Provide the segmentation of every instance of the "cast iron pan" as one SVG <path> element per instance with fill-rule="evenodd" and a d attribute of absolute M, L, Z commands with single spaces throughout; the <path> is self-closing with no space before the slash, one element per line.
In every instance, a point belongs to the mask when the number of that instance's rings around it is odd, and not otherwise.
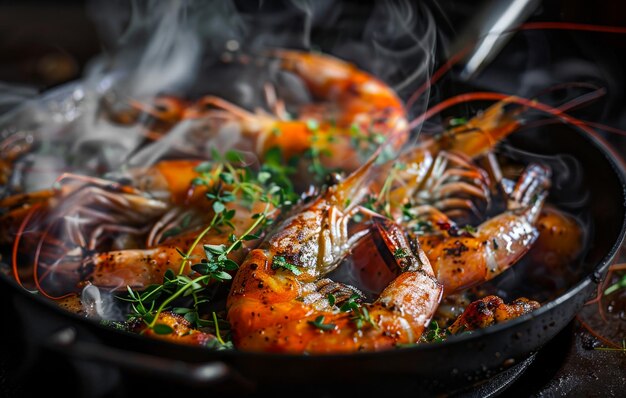
<path fill-rule="evenodd" d="M 106 390 L 121 379 L 128 391 L 180 392 L 186 389 L 208 389 L 223 392 L 273 392 L 295 394 L 354 392 L 371 392 L 450 393 L 487 378 L 527 358 L 564 328 L 593 294 L 624 239 L 626 214 L 625 179 L 619 162 L 601 138 L 589 135 L 573 126 L 556 124 L 514 133 L 506 145 L 536 154 L 559 155 L 575 160 L 579 184 L 554 184 L 550 197 L 564 203 L 568 200 L 580 203 L 581 188 L 587 195 L 577 214 L 588 223 L 587 249 L 577 271 L 581 276 L 556 298 L 544 303 L 540 309 L 517 319 L 468 334 L 451 337 L 444 342 L 382 352 L 319 356 L 256 354 L 234 351 L 214 351 L 171 344 L 112 329 L 64 311 L 51 302 L 23 290 L 12 280 L 4 276 L 0 277 L 0 288 L 11 300 L 10 313 L 2 316 L 11 320 L 12 328 L 4 330 L 18 353 L 15 369 L 58 381 L 57 374 L 63 371 L 65 364 L 72 363 L 84 373 L 82 380 L 69 388 L 81 395 Z"/>

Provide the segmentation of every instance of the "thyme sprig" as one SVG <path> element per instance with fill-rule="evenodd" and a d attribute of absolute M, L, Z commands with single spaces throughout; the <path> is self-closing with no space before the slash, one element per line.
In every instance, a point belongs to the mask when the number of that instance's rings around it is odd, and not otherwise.
<path fill-rule="evenodd" d="M 182 316 L 194 327 L 207 327 L 212 325 L 215 330 L 217 343 L 213 342 L 219 350 L 233 345 L 220 336 L 219 325 L 214 312 L 212 321 L 200 318 L 200 306 L 211 301 L 219 284 L 232 279 L 231 273 L 237 270 L 239 265 L 228 257 L 232 252 L 241 248 L 244 242 L 259 239 L 259 230 L 272 223 L 272 215 L 281 206 L 287 206 L 292 195 L 285 191 L 291 187 L 284 185 L 285 189 L 272 180 L 282 172 L 276 164 L 270 171 L 261 169 L 256 174 L 248 168 L 239 166 L 244 162 L 242 156 L 232 150 L 222 156 L 214 152 L 212 161 L 200 164 L 196 169 L 198 176 L 192 182 L 193 187 L 204 186 L 206 190 L 205 195 L 210 202 L 214 213 L 208 225 L 203 229 L 185 252 L 176 248 L 181 258 L 181 263 L 177 273 L 169 269 L 165 272 L 163 282 L 149 286 L 142 293 L 127 286 L 127 297 L 119 297 L 130 303 L 131 311 L 128 317 L 141 319 L 146 325 L 146 330 L 151 330 L 158 334 L 168 334 L 173 332 L 172 328 L 159 322 L 160 315 L 171 307 L 173 312 Z M 203 244 L 204 258 L 194 259 L 193 252 L 211 230 L 227 227 L 234 229 L 233 221 L 236 211 L 228 208 L 228 204 L 236 200 L 250 208 L 258 202 L 266 203 L 264 209 L 252 216 L 253 223 L 240 235 L 230 234 L 224 244 Z M 186 297 L 191 298 L 191 304 L 185 304 L 179 300 Z M 185 274 L 186 266 L 190 265 L 191 273 Z M 178 308 L 173 305 L 180 302 Z"/>
<path fill-rule="evenodd" d="M 356 149 L 360 156 L 365 159 L 372 155 L 379 146 L 385 142 L 385 137 L 383 134 L 373 131 L 370 127 L 369 131 L 365 132 L 363 130 L 358 124 L 352 124 L 349 133 L 352 146 Z"/>
<path fill-rule="evenodd" d="M 181 296 L 193 296 L 193 308 L 196 315 L 196 324 L 198 319 L 197 314 L 198 306 L 207 301 L 208 295 L 201 293 L 206 293 L 207 283 L 211 280 L 222 282 L 232 279 L 228 271 L 234 271 L 238 268 L 238 264 L 227 257 L 231 252 L 241 247 L 243 241 L 259 238 L 251 233 L 267 219 L 267 213 L 271 205 L 267 203 L 264 212 L 260 213 L 253 223 L 241 236 L 237 237 L 233 234 L 230 235 L 231 244 L 227 247 L 223 245 L 203 245 L 206 257 L 196 264 L 192 265 L 191 269 L 201 276 L 192 279 L 186 275 L 174 275 L 170 269 L 165 274 L 164 283 L 160 285 L 153 285 L 142 293 L 135 292 L 128 286 L 128 291 L 132 307 L 135 315 L 143 319 L 149 329 L 154 329 L 156 333 L 162 332 L 167 333 L 162 327 L 155 329 L 159 316 L 173 301 Z M 168 297 L 154 310 L 156 299 L 164 292 L 169 293 Z M 188 252 L 191 253 L 200 240 L 196 240 Z M 146 307 L 147 299 L 150 303 L 150 307 Z M 182 256 L 190 256 L 179 251 Z"/>
<path fill-rule="evenodd" d="M 619 280 L 605 289 L 604 293 L 605 297 L 607 295 L 613 294 L 619 290 L 626 288 L 626 274 L 624 274 Z"/>
<path fill-rule="evenodd" d="M 321 330 L 324 331 L 330 331 L 335 329 L 337 325 L 330 323 L 324 323 L 325 318 L 323 315 L 319 315 L 321 316 L 316 317 L 314 321 L 308 321 L 308 323 L 316 328 Z"/>
<path fill-rule="evenodd" d="M 595 347 L 594 350 L 603 351 L 615 351 L 622 352 L 626 354 L 626 339 L 623 339 L 622 342 L 622 346 L 618 348 L 610 347 Z"/>
<path fill-rule="evenodd" d="M 324 147 L 320 144 L 322 136 L 318 122 L 312 119 L 307 122 L 307 129 L 312 133 L 311 138 L 311 147 L 304 152 L 304 157 L 310 159 L 310 164 L 307 171 L 311 172 L 314 178 L 318 183 L 322 183 L 325 179 L 333 170 L 330 169 L 324 166 L 322 162 L 322 157 L 328 157 L 332 156 L 332 152 Z M 327 140 L 331 141 L 333 136 L 332 133 L 327 135 Z"/>
<path fill-rule="evenodd" d="M 345 312 L 351 312 L 352 314 L 351 321 L 353 321 L 357 329 L 362 329 L 366 325 L 370 325 L 375 328 L 378 328 L 378 326 L 373 320 L 370 315 L 368 310 L 359 302 L 360 296 L 356 293 L 351 295 L 345 303 L 340 307 L 340 311 Z"/>
<path fill-rule="evenodd" d="M 394 162 L 388 175 L 385 180 L 376 200 L 377 209 L 385 215 L 392 218 L 391 204 L 391 199 L 390 195 L 393 185 L 393 183 L 399 180 L 399 173 L 407 168 L 406 164 L 402 162 L 398 161 Z"/>
<path fill-rule="evenodd" d="M 437 342 L 442 342 L 446 340 L 451 334 L 448 329 L 441 328 L 437 322 L 438 321 L 434 321 L 429 324 L 429 328 L 427 332 L 422 335 L 422 339 L 426 342 L 430 343 Z"/>
<path fill-rule="evenodd" d="M 278 269 L 282 268 L 292 272 L 296 276 L 301 274 L 303 272 L 298 269 L 296 265 L 290 263 L 282 256 L 275 256 L 273 259 L 271 268 L 275 270 Z"/>

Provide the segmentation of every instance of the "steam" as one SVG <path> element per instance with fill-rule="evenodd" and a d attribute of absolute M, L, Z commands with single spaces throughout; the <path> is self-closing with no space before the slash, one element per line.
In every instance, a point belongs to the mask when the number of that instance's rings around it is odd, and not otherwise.
<path fill-rule="evenodd" d="M 120 321 L 124 319 L 124 317 L 113 296 L 111 293 L 103 292 L 97 287 L 89 283 L 82 291 L 81 296 L 81 302 L 84 313 L 89 317 L 97 319 L 116 321 Z"/>
<path fill-rule="evenodd" d="M 124 81 L 116 86 L 117 91 L 134 98 L 146 99 L 162 92 L 182 92 L 197 80 L 199 67 L 205 53 L 214 56 L 225 47 L 227 40 L 240 40 L 243 27 L 237 16 L 233 3 L 221 1 L 137 1 L 132 2 L 95 0 L 90 3 L 90 13 L 103 38 L 110 49 L 94 62 L 95 66 L 88 74 L 98 76 L 100 68 L 106 73 L 117 72 L 126 74 Z"/>
<path fill-rule="evenodd" d="M 100 176 L 134 167 L 145 167 L 167 158 L 209 158 L 212 147 L 224 151 L 233 147 L 251 152 L 255 144 L 241 145 L 246 140 L 239 122 L 220 113 L 220 117 L 186 118 L 165 127 L 161 139 L 150 141 L 145 134 L 159 122 L 135 104 L 151 106 L 155 99 L 165 95 L 183 98 L 192 102 L 205 95 L 214 95 L 242 108 L 242 113 L 264 112 L 272 114 L 275 103 L 282 100 L 289 106 L 296 107 L 312 101 L 312 95 L 297 77 L 278 71 L 267 55 L 269 49 L 282 48 L 322 51 L 353 63 L 376 76 L 405 96 L 428 79 L 433 68 L 437 31 L 430 11 L 425 6 L 409 1 L 378 2 L 374 7 L 360 6 L 355 20 L 355 6 L 343 7 L 332 1 L 246 2 L 178 0 L 162 1 L 93 0 L 88 5 L 88 11 L 99 31 L 103 47 L 102 54 L 90 62 L 82 80 L 54 90 L 42 97 L 33 98 L 0 121 L 4 137 L 20 134 L 34 142 L 31 151 L 14 165 L 13 185 L 27 192 L 50 188 L 62 172 Z M 118 319 L 121 312 L 113 306 L 113 296 L 89 284 L 81 293 L 85 313 L 104 319 Z M 60 286 L 72 277 L 61 277 L 47 274 L 43 283 L 52 291 L 66 291 Z M 74 260 L 81 258 L 80 247 L 70 233 L 59 228 L 54 233 L 76 251 Z M 77 219 L 87 232 L 98 221 L 84 205 Z M 0 97 L 0 104 L 30 98 L 32 93 L 27 90 L 15 90 L 11 97 Z M 410 112 L 421 113 L 428 105 L 426 93 Z M 77 274 L 76 264 L 58 264 L 60 269 Z"/>
<path fill-rule="evenodd" d="M 0 114 L 2 114 L 9 110 L 13 107 L 27 100 L 34 98 L 37 94 L 37 90 L 28 86 L 11 84 L 0 81 Z"/>
<path fill-rule="evenodd" d="M 151 104 L 156 96 L 165 94 L 191 98 L 209 94 L 217 95 L 250 111 L 258 108 L 273 111 L 262 90 L 267 80 L 276 85 L 279 97 L 286 92 L 300 102 L 311 101 L 303 85 L 267 69 L 269 65 L 263 54 L 269 49 L 279 47 L 321 50 L 352 62 L 379 77 L 401 93 L 406 94 L 429 78 L 434 62 L 436 31 L 432 16 L 426 7 L 407 1 L 380 2 L 370 11 L 369 7 L 360 8 L 370 13 L 364 25 L 355 25 L 349 12 L 332 1 L 295 0 L 285 3 L 264 2 L 239 4 L 226 1 L 159 1 L 93 0 L 88 5 L 88 11 L 97 27 L 103 43 L 103 54 L 89 63 L 83 81 L 74 87 L 61 90 L 47 103 L 25 104 L 17 115 L 10 116 L 10 122 L 20 125 L 27 118 L 28 129 L 36 132 L 38 157 L 67 159 L 67 170 L 87 174 L 97 174 L 144 162 L 143 167 L 166 157 L 180 156 L 179 147 L 197 132 L 196 124 L 184 122 L 171 128 L 172 136 L 162 142 L 146 146 L 145 132 L 149 117 L 133 108 L 132 103 Z M 225 148 L 234 145 L 238 130 L 227 124 L 217 126 L 215 135 L 202 138 Z M 419 113 L 426 108 L 428 95 L 411 111 Z M 208 153 L 206 146 L 195 148 L 194 155 L 202 157 Z M 36 184 L 38 189 L 46 184 L 45 177 L 39 177 Z M 126 116 L 127 122 L 118 122 L 119 115 Z M 69 148 L 69 153 L 60 154 L 61 148 Z M 41 163 L 40 159 L 32 158 L 33 163 Z"/>

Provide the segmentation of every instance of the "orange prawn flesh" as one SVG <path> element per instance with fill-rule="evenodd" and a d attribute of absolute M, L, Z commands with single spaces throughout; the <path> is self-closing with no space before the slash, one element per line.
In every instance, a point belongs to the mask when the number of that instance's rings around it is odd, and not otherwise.
<path fill-rule="evenodd" d="M 397 264 L 402 271 L 383 291 L 372 304 L 358 304 L 344 296 L 336 300 L 326 295 L 328 283 L 321 278 L 334 269 L 363 235 L 358 233 L 348 237 L 346 224 L 364 193 L 362 186 L 372 164 L 367 164 L 342 182 L 330 188 L 322 195 L 279 224 L 275 232 L 269 235 L 259 247 L 251 251 L 235 276 L 227 302 L 227 318 L 230 323 L 235 346 L 240 350 L 300 353 L 329 353 L 387 349 L 401 343 L 413 343 L 418 340 L 433 314 L 441 296 L 441 287 L 435 279 L 431 267 L 417 244 L 416 255 L 404 234 L 390 220 L 374 219 L 374 224 L 387 232 L 387 241 L 402 252 L 402 256 L 395 256 Z M 339 299 L 349 302 L 350 312 L 340 311 Z M 346 290 L 340 286 L 330 290 L 342 293 Z"/>

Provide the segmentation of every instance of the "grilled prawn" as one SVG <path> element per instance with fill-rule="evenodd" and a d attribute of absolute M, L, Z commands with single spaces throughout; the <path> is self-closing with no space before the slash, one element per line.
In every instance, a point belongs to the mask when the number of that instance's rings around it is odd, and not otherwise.
<path fill-rule="evenodd" d="M 450 333 L 455 334 L 467 331 L 484 328 L 502 322 L 510 320 L 531 312 L 541 307 L 538 302 L 524 298 L 519 298 L 506 305 L 500 297 L 491 295 L 473 302 L 467 306 L 465 310 L 448 329 Z"/>
<path fill-rule="evenodd" d="M 532 246 L 539 234 L 535 224 L 544 203 L 550 183 L 548 168 L 533 163 L 523 172 L 509 198 L 506 211 L 480 224 L 475 231 L 462 230 L 444 214 L 434 208 L 426 206 L 415 210 L 416 220 L 410 223 L 417 223 L 421 220 L 427 220 L 427 230 L 421 230 L 424 234 L 420 241 L 440 283 L 444 286 L 445 295 L 449 295 L 493 278 L 516 263 Z M 412 226 L 423 229 L 424 224 Z"/>
<path fill-rule="evenodd" d="M 345 258 L 364 230 L 349 237 L 347 225 L 364 193 L 364 181 L 369 174 L 372 160 L 344 181 L 328 189 L 326 193 L 309 203 L 278 225 L 274 233 L 268 235 L 261 245 L 249 253 L 234 279 L 227 302 L 228 317 L 235 345 L 242 350 L 302 353 L 349 352 L 360 350 L 378 350 L 392 347 L 401 343 L 413 343 L 418 340 L 437 307 L 442 289 L 436 280 L 427 259 L 415 241 L 412 246 L 402 231 L 391 221 L 375 217 L 372 221 L 374 226 L 383 232 L 391 255 L 399 251 L 404 255 L 394 257 L 401 272 L 383 291 L 373 303 L 357 304 L 350 288 L 323 278 Z M 339 304 L 343 302 L 350 311 L 341 311 Z"/>
<path fill-rule="evenodd" d="M 255 222 L 251 216 L 267 206 L 260 202 L 245 205 L 241 203 L 241 193 L 223 182 L 220 177 L 228 166 L 218 162 L 211 166 L 209 181 L 203 185 L 196 185 L 191 182 L 200 175 L 197 171 L 198 161 L 164 161 L 152 167 L 129 170 L 130 184 L 82 176 L 70 176 L 57 188 L 47 191 L 9 197 L 0 202 L 9 211 L 0 218 L 4 239 L 14 243 L 15 256 L 19 255 L 33 265 L 31 272 L 13 267 L 17 277 L 32 278 L 39 289 L 41 280 L 55 276 L 62 276 L 70 287 L 79 281 L 110 289 L 130 287 L 140 290 L 151 284 L 162 282 L 164 273 L 169 269 L 175 272 L 188 271 L 192 260 L 203 257 L 203 245 L 225 243 L 232 232 L 239 235 Z M 233 212 L 236 216 L 229 220 L 230 228 L 212 228 L 200 236 L 202 230 L 217 217 L 212 200 L 207 199 L 206 194 L 216 188 L 233 193 L 233 201 L 225 204 L 223 212 Z M 255 242 L 245 242 L 242 249 L 231 252 L 230 259 L 240 262 L 246 254 L 246 247 Z M 243 169 L 230 167 L 232 183 L 246 173 Z M 188 253 L 191 259 L 183 261 L 180 252 Z M 34 252 L 19 249 L 36 247 Z"/>

